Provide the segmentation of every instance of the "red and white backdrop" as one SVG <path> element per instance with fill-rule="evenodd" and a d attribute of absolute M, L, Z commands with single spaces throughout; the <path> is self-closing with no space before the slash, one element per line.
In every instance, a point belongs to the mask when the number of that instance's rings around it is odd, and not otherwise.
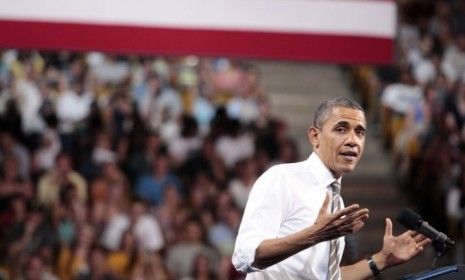
<path fill-rule="evenodd" d="M 393 57 L 393 48 L 396 26 L 396 5 L 394 1 L 350 0 L 315 1 L 311 0 L 100 0 L 77 0 L 73 1 L 53 0 L 17 0 L 11 1 L 1 0 L 0 17 L 0 48 L 23 48 L 46 49 L 97 50 L 121 53 L 158 54 L 188 54 L 279 59 L 304 60 L 351 63 L 375 63 L 386 64 L 391 62 Z"/>

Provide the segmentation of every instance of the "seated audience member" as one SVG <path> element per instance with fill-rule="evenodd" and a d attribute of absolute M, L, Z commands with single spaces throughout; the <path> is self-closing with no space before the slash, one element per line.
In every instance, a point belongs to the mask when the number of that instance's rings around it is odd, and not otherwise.
<path fill-rule="evenodd" d="M 205 255 L 209 260 L 210 266 L 215 272 L 218 267 L 218 257 L 215 251 L 203 243 L 204 233 L 200 222 L 194 219 L 190 219 L 186 224 L 183 232 L 184 238 L 178 243 L 169 248 L 167 252 L 167 258 L 166 263 L 169 270 L 175 279 L 180 279 L 184 277 L 192 276 L 192 268 L 194 265 L 196 257 L 200 255 Z"/>
<path fill-rule="evenodd" d="M 231 168 L 240 160 L 249 157 L 253 155 L 255 151 L 254 146 L 254 141 L 253 136 L 247 133 L 241 131 L 241 127 L 239 121 L 235 120 L 229 120 L 226 124 L 226 134 L 219 137 L 215 144 L 215 149 L 218 154 L 223 160 L 227 168 Z"/>
<path fill-rule="evenodd" d="M 217 279 L 218 277 L 217 273 L 213 270 L 208 257 L 204 255 L 200 254 L 195 258 L 192 269 L 192 272 L 190 273 L 191 277 L 187 279 L 200 280 L 210 280 Z"/>
<path fill-rule="evenodd" d="M 162 257 L 158 253 L 146 252 L 140 252 L 137 257 L 132 271 L 129 279 L 147 279 L 168 280 L 173 279 L 167 270 L 164 264 Z"/>
<path fill-rule="evenodd" d="M 96 138 L 98 139 L 96 139 L 92 153 L 92 160 L 94 164 L 98 167 L 104 164 L 109 163 L 113 163 L 117 162 L 117 156 L 115 152 L 111 149 L 111 144 L 110 139 L 108 134 L 104 133 L 99 133 Z"/>
<path fill-rule="evenodd" d="M 127 232 L 131 226 L 131 221 L 129 215 L 122 211 L 121 206 L 112 204 L 108 206 L 107 212 L 106 223 L 103 229 L 101 234 L 100 243 L 104 248 L 109 250 L 114 251 L 118 249 L 124 237 L 125 232 Z"/>
<path fill-rule="evenodd" d="M 162 232 L 159 224 L 155 217 L 148 212 L 147 206 L 145 202 L 140 200 L 133 202 L 131 212 L 133 224 L 133 233 L 139 250 L 143 252 L 157 252 L 161 250 L 164 246 L 164 240 Z"/>
<path fill-rule="evenodd" d="M 126 167 L 128 174 L 129 178 L 133 181 L 141 175 L 147 172 L 150 172 L 151 167 L 153 164 L 162 144 L 160 137 L 157 133 L 149 132 L 142 140 L 141 138 L 143 144 L 141 144 L 135 147 L 132 153 L 131 152 L 126 163 Z"/>
<path fill-rule="evenodd" d="M 204 139 L 200 151 L 195 155 L 184 163 L 180 168 L 179 174 L 182 174 L 182 179 L 186 182 L 191 182 L 199 173 L 203 172 L 210 175 L 212 177 L 216 184 L 222 185 L 226 183 L 227 175 L 227 169 L 222 158 L 216 153 L 214 140 L 210 136 L 209 138 Z"/>
<path fill-rule="evenodd" d="M 241 214 L 237 208 L 231 207 L 227 214 L 227 217 L 217 220 L 213 226 L 209 229 L 208 234 L 208 239 L 209 243 L 213 245 L 222 255 L 227 257 L 232 255 L 234 248 L 234 244 L 238 229 L 240 224 Z"/>
<path fill-rule="evenodd" d="M 58 278 L 54 275 L 52 271 L 48 270 L 45 265 L 43 260 L 37 255 L 33 255 L 28 258 L 28 259 L 26 263 L 25 268 L 22 273 L 22 275 L 19 279 L 28 280 L 57 280 L 60 278 Z"/>
<path fill-rule="evenodd" d="M 116 250 L 109 253 L 107 258 L 107 262 L 108 270 L 114 275 L 119 278 L 125 279 L 129 277 L 137 256 L 138 251 L 136 246 L 135 237 L 132 232 L 129 230 L 125 232 L 124 231 L 121 241 L 120 247 Z"/>
<path fill-rule="evenodd" d="M 171 140 L 168 147 L 169 152 L 171 156 L 174 160 L 177 165 L 182 164 L 187 158 L 191 157 L 194 153 L 200 149 L 202 143 L 200 138 L 198 135 L 198 124 L 194 118 L 186 115 L 181 117 L 182 125 L 181 135 Z"/>
<path fill-rule="evenodd" d="M 31 199 L 33 194 L 32 186 L 28 179 L 29 178 L 23 178 L 19 175 L 17 162 L 15 157 L 8 156 L 3 159 L 2 170 L 0 177 L 0 212 L 4 211 L 10 204 L 11 199 L 16 196 L 19 195 L 23 196 L 28 199 Z"/>
<path fill-rule="evenodd" d="M 31 160 L 28 152 L 26 148 L 15 138 L 13 134 L 7 131 L 0 131 L 0 161 L 9 155 L 15 158 L 17 162 L 18 169 L 19 175 L 21 178 L 25 179 L 29 178 L 30 174 L 30 170 Z"/>
<path fill-rule="evenodd" d="M 35 171 L 39 173 L 47 171 L 53 167 L 56 158 L 61 149 L 61 143 L 58 134 L 55 130 L 51 129 L 46 129 L 43 134 L 41 139 L 39 148 L 35 151 L 34 156 L 34 167 Z"/>
<path fill-rule="evenodd" d="M 12 260 L 16 260 L 25 254 L 32 254 L 38 251 L 41 247 L 54 244 L 55 240 L 51 226 L 48 222 L 45 211 L 41 209 L 35 209 L 29 212 L 25 220 L 21 221 L 18 225 L 24 225 L 18 228 L 12 228 L 12 230 L 17 230 L 17 232 L 10 231 L 8 235 L 10 236 L 8 251 L 8 257 Z"/>
<path fill-rule="evenodd" d="M 257 171 L 257 166 L 253 158 L 249 158 L 240 161 L 236 164 L 237 176 L 232 178 L 228 185 L 228 189 L 236 205 L 241 209 L 245 209 L 245 207 L 250 191 L 258 176 Z"/>
<path fill-rule="evenodd" d="M 58 202 L 60 193 L 67 187 L 71 185 L 75 187 L 79 201 L 86 202 L 87 198 L 87 183 L 83 177 L 77 172 L 72 169 L 72 160 L 71 155 L 64 153 L 60 153 L 57 157 L 55 167 L 40 177 L 38 184 L 37 195 L 37 203 L 45 207 L 50 207 Z"/>
<path fill-rule="evenodd" d="M 168 186 L 164 192 L 164 197 L 163 201 L 161 205 L 157 207 L 156 211 L 156 215 L 160 223 L 167 246 L 171 245 L 175 240 L 176 236 L 175 229 L 175 221 L 174 221 L 176 214 L 180 209 L 182 205 L 183 201 L 176 187 L 174 186 Z"/>
<path fill-rule="evenodd" d="M 175 185 L 180 191 L 181 185 L 178 179 L 170 170 L 169 164 L 170 164 L 168 156 L 163 154 L 159 154 L 152 165 L 151 173 L 147 173 L 139 177 L 136 183 L 135 190 L 135 194 L 138 198 L 143 199 L 149 201 L 153 205 L 159 205 L 162 201 L 165 188 L 169 185 Z"/>
<path fill-rule="evenodd" d="M 81 279 L 89 274 L 90 270 L 90 259 L 92 248 L 95 244 L 96 233 L 91 224 L 82 224 L 78 230 L 77 239 L 75 243 L 71 246 L 61 246 L 57 259 L 57 272 L 60 279 Z"/>

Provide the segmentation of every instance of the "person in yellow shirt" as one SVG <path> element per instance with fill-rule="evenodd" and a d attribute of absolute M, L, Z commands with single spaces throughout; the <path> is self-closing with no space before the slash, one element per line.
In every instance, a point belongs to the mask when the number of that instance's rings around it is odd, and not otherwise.
<path fill-rule="evenodd" d="M 115 251 L 108 254 L 107 261 L 107 265 L 111 273 L 117 277 L 125 278 L 129 277 L 135 261 L 137 253 L 135 238 L 130 228 L 124 233 L 121 244 L 120 250 Z"/>
<path fill-rule="evenodd" d="M 38 204 L 44 207 L 48 208 L 60 201 L 61 198 L 66 199 L 66 194 L 74 194 L 79 201 L 84 203 L 87 199 L 87 182 L 80 174 L 72 169 L 72 159 L 70 155 L 66 153 L 60 153 L 57 157 L 55 167 L 40 177 L 38 184 L 37 199 Z M 70 190 L 71 187 L 75 189 Z"/>

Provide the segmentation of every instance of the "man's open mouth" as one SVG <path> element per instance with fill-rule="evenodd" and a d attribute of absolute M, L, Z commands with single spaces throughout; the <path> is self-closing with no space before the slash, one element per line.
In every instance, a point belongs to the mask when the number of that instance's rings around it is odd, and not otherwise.
<path fill-rule="evenodd" d="M 344 152 L 340 152 L 341 155 L 349 157 L 357 157 L 357 153 L 352 151 L 346 151 Z"/>

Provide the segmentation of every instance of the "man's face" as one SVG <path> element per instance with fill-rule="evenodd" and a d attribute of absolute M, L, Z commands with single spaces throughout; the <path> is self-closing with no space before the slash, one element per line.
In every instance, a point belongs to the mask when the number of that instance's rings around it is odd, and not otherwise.
<path fill-rule="evenodd" d="M 329 114 L 323 126 L 319 128 L 314 127 L 310 128 L 308 135 L 315 151 L 325 165 L 332 171 L 336 178 L 339 178 L 342 174 L 353 170 L 360 159 L 363 151 L 365 138 L 366 124 L 364 113 L 359 110 L 341 107 L 335 107 Z"/>

